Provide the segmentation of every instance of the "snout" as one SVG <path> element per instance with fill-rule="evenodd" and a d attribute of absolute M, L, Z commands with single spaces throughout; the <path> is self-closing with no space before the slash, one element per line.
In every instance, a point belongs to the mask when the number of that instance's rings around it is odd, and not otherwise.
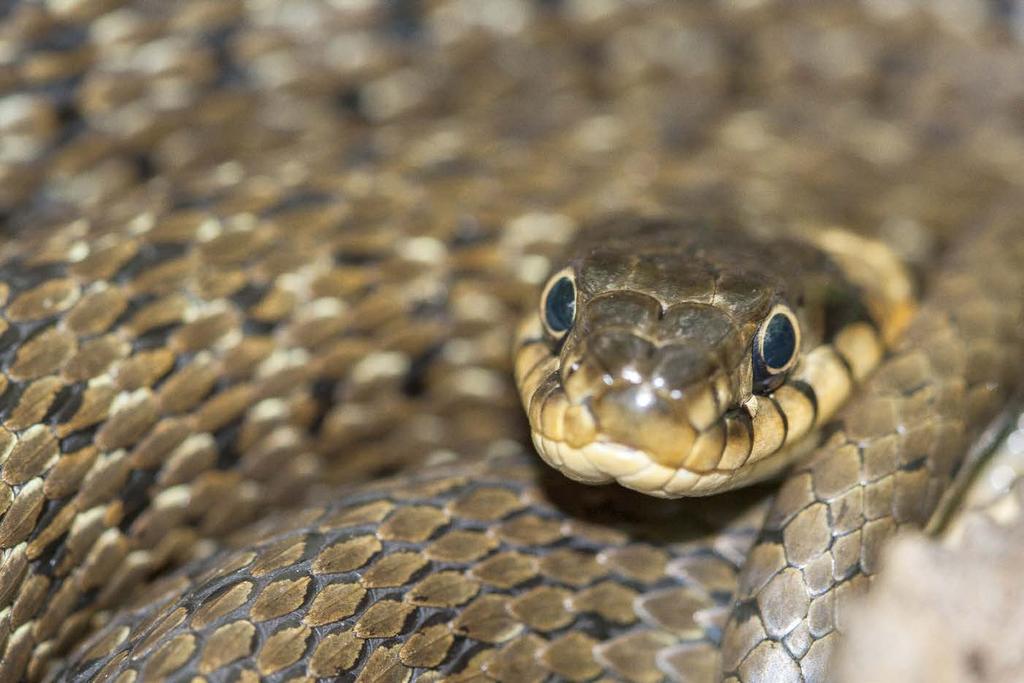
<path fill-rule="evenodd" d="M 569 342 L 563 350 L 559 377 L 568 403 L 586 410 L 593 421 L 596 438 L 646 452 L 652 460 L 667 467 L 678 468 L 700 464 L 691 461 L 700 437 L 720 419 L 730 399 L 729 383 L 714 350 L 700 344 L 682 342 L 677 338 L 666 344 L 620 329 L 590 333 Z"/>
<path fill-rule="evenodd" d="M 594 401 L 593 408 L 598 431 L 608 440 L 647 452 L 654 461 L 669 467 L 681 467 L 692 449 L 698 433 L 688 419 L 685 402 L 664 397 L 649 383 L 642 383 L 634 385 L 615 386 Z"/>

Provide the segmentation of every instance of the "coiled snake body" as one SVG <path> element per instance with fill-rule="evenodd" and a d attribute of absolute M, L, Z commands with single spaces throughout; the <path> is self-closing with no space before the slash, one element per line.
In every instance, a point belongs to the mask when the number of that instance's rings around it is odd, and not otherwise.
<path fill-rule="evenodd" d="M 0 680 L 715 680 L 824 680 L 846 607 L 877 571 L 878 548 L 900 528 L 925 526 L 962 469 L 973 441 L 1007 407 L 1020 372 L 1024 253 L 1017 202 L 1024 157 L 1016 111 L 1024 97 L 1024 63 L 1006 23 L 979 4 L 954 17 L 913 7 L 859 4 L 490 2 L 194 2 L 174 3 L 23 3 L 9 9 L 0 29 L 0 170 L 7 239 L 0 254 L 3 305 L 0 500 Z M 683 502 L 571 482 L 542 465 L 528 444 L 530 431 L 545 457 L 580 480 L 615 480 L 656 495 L 704 494 L 782 473 L 780 481 Z M 521 418 L 508 347 L 518 325 L 517 373 L 531 425 Z M 922 281 L 921 305 L 909 301 L 911 278 Z"/>

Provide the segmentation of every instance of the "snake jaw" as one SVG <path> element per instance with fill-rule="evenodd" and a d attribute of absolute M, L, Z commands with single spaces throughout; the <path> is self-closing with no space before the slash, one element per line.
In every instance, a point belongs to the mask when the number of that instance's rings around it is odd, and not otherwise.
<path fill-rule="evenodd" d="M 645 494 L 663 498 L 709 495 L 717 492 L 728 485 L 729 476 L 721 473 L 700 474 L 684 469 L 666 466 L 652 461 L 645 452 L 626 445 L 609 441 L 594 441 L 575 449 L 567 443 L 551 439 L 536 431 L 531 436 L 537 451 L 545 462 L 569 478 L 587 484 L 601 484 L 613 482 Z"/>

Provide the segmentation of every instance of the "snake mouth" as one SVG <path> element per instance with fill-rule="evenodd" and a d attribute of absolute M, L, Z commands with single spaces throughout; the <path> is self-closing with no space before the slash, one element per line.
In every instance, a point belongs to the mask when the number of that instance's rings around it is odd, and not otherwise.
<path fill-rule="evenodd" d="M 755 407 L 744 406 L 727 410 L 702 429 L 668 411 L 645 412 L 641 421 L 631 412 L 638 400 L 642 409 L 651 407 L 646 402 L 659 400 L 648 396 L 649 387 L 618 388 L 603 394 L 599 400 L 571 403 L 558 381 L 557 368 L 543 362 L 520 381 L 521 397 L 530 417 L 532 442 L 543 460 L 569 478 L 588 484 L 615 483 L 648 495 L 666 498 L 709 496 L 761 480 L 775 474 L 790 461 L 782 448 L 791 438 L 804 435 L 814 421 L 809 417 L 795 430 L 788 430 L 783 406 L 774 401 L 754 400 Z"/>
<path fill-rule="evenodd" d="M 671 497 L 710 494 L 729 488 L 729 480 L 750 454 L 751 439 L 745 426 L 738 430 L 729 455 L 730 464 L 722 462 L 727 453 L 727 431 L 730 419 L 723 415 L 705 429 L 699 430 L 679 415 L 679 406 L 670 406 L 647 386 L 640 385 L 613 389 L 595 400 L 577 404 L 569 402 L 560 388 L 534 393 L 528 409 L 539 417 L 532 432 L 533 441 L 542 459 L 572 479 L 595 484 L 615 481 L 624 486 L 649 494 Z M 636 420 L 636 409 L 644 410 L 644 420 Z"/>

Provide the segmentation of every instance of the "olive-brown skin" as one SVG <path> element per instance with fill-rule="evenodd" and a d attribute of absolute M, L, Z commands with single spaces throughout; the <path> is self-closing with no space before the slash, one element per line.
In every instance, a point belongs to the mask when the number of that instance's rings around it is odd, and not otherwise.
<path fill-rule="evenodd" d="M 1017 238 L 1022 230 L 1015 210 L 996 214 L 986 231 L 970 231 L 931 291 L 906 335 L 860 393 L 827 429 L 829 435 L 807 461 L 789 474 L 769 509 L 762 533 L 740 573 L 737 603 L 722 640 L 723 667 L 728 681 L 754 680 L 760 671 L 772 671 L 779 681 L 827 681 L 829 663 L 851 601 L 864 591 L 878 570 L 883 543 L 901 530 L 924 528 L 959 475 L 965 476 L 972 442 L 1005 415 L 1020 385 L 1024 339 L 1024 246 Z"/>
<path fill-rule="evenodd" d="M 1006 34 L 985 20 L 947 33 L 940 15 L 886 13 L 874 5 L 746 6 L 624 3 L 601 15 L 578 3 L 508 3 L 510 21 L 495 26 L 466 3 L 421 3 L 421 14 L 380 3 L 305 3 L 302 10 L 276 11 L 267 4 L 193 0 L 175 3 L 17 3 L 0 21 L 5 56 L 0 64 L 0 201 L 7 238 L 0 247 L 3 321 L 3 450 L 0 538 L 0 681 L 85 678 L 103 667 L 127 682 L 137 670 L 184 680 L 284 679 L 347 663 L 312 659 L 321 638 L 337 631 L 338 655 L 362 652 L 345 674 L 529 680 L 547 675 L 575 679 L 716 676 L 720 632 L 738 571 L 760 522 L 749 495 L 700 502 L 694 514 L 721 504 L 718 520 L 691 532 L 686 504 L 653 502 L 549 481 L 523 445 L 527 436 L 511 377 L 508 343 L 557 254 L 580 225 L 597 224 L 608 215 L 725 215 L 738 228 L 770 239 L 828 223 L 891 239 L 922 275 L 932 273 L 951 235 L 983 222 L 994 199 L 1019 191 L 1019 56 Z M 310 564 L 328 542 L 352 535 L 376 538 L 384 550 L 333 583 L 371 584 L 394 599 L 362 601 L 345 617 L 344 589 L 336 587 L 329 625 L 303 622 L 327 584 Z M 200 575 L 222 559 L 247 553 L 267 555 L 263 565 L 221 566 L 223 582 L 263 571 L 236 611 L 219 615 Z M 496 595 L 477 608 L 413 606 L 396 635 L 389 635 L 421 582 L 448 569 L 455 574 L 445 600 L 458 600 L 473 579 Z M 406 577 L 411 559 L 464 524 L 468 535 L 449 539 L 461 560 L 431 559 Z M 394 506 L 356 531 L 326 511 L 353 510 L 372 498 Z M 410 480 L 377 477 L 408 466 L 415 481 L 454 479 L 454 488 L 403 493 Z M 500 563 L 513 551 L 528 557 L 524 584 L 498 585 L 517 565 Z M 278 535 L 311 538 L 301 557 L 268 547 Z M 451 647 L 425 647 L 439 628 L 451 629 Z M 279 509 L 308 501 L 312 511 L 279 518 Z M 978 353 L 969 372 L 990 367 L 992 355 Z M 206 662 L 205 638 L 226 626 Z M 258 518 L 253 536 L 225 537 Z M 362 630 L 341 636 L 378 603 Z M 416 666 L 386 667 L 404 651 Z M 354 563 L 361 548 L 350 546 L 340 555 Z"/>

